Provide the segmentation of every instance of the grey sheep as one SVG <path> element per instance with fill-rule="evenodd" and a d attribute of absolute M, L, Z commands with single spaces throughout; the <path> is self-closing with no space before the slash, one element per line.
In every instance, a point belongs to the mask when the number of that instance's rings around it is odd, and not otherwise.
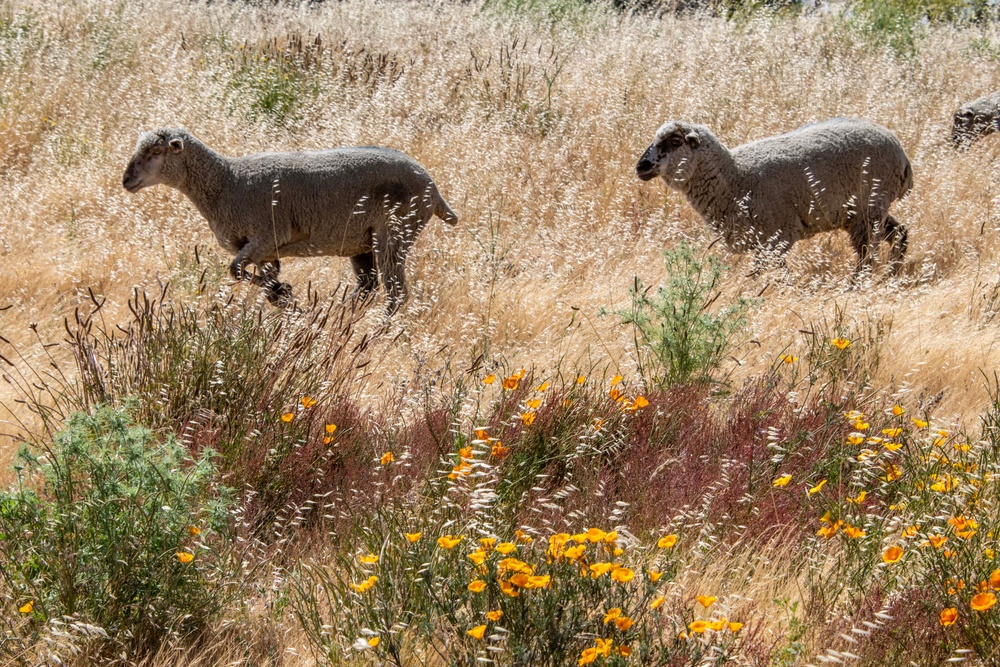
<path fill-rule="evenodd" d="M 871 122 L 858 119 L 835 119 L 804 126 L 788 133 L 741 145 L 729 151 L 706 126 L 671 120 L 662 125 L 636 165 L 637 176 L 646 182 L 660 175 L 668 186 L 683 193 L 688 201 L 734 252 L 756 251 L 758 262 L 766 255 L 783 257 L 795 242 L 826 230 L 846 229 L 858 256 L 857 272 L 873 263 L 873 248 L 883 239 L 891 243 L 890 266 L 897 271 L 907 249 L 907 229 L 888 213 L 891 202 L 904 196 L 913 186 L 912 168 L 903 147 L 892 132 Z"/>
<path fill-rule="evenodd" d="M 960 148 L 967 148 L 981 137 L 997 132 L 1000 128 L 1000 92 L 984 96 L 963 105 L 954 114 L 951 140 L 954 146 Z"/>
<path fill-rule="evenodd" d="M 229 268 L 234 280 L 249 279 L 267 289 L 268 299 L 276 305 L 290 300 L 291 286 L 278 280 L 281 257 L 349 256 L 357 278 L 360 297 L 377 288 L 380 279 L 387 292 L 387 311 L 392 315 L 406 298 L 407 291 L 404 268 L 407 252 L 433 214 L 454 226 L 459 219 L 440 194 L 432 178 L 420 164 L 402 152 L 388 148 L 356 147 L 297 153 L 264 153 L 229 158 L 211 149 L 184 129 L 160 129 L 142 134 L 122 179 L 124 188 L 133 193 L 159 183 L 178 189 L 187 196 L 204 216 L 221 246 L 235 256 Z M 245 270 L 251 262 L 260 272 L 251 276 Z"/>

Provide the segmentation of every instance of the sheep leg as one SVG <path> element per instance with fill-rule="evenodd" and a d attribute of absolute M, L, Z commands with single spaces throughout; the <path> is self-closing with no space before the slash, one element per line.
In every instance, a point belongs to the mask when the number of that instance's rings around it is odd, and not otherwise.
<path fill-rule="evenodd" d="M 229 268 L 231 276 L 236 280 L 250 280 L 252 284 L 259 286 L 266 290 L 266 295 L 269 302 L 274 305 L 280 305 L 288 301 L 291 296 L 291 285 L 278 280 L 278 275 L 280 271 L 280 262 L 279 258 L 266 259 L 266 248 L 270 248 L 273 241 L 266 240 L 258 243 L 252 241 L 247 243 L 240 249 Z M 259 269 L 259 273 L 251 274 L 246 273 L 246 266 L 251 263 Z"/>
<path fill-rule="evenodd" d="M 872 233 L 871 225 L 865 221 L 861 221 L 849 230 L 851 241 L 858 258 L 854 273 L 855 278 L 859 276 L 864 272 L 872 267 L 873 261 L 873 250 L 871 241 Z"/>
<path fill-rule="evenodd" d="M 379 275 L 387 294 L 386 313 L 390 316 L 397 312 L 407 297 L 407 288 L 404 269 L 405 265 L 406 251 L 396 243 L 390 243 L 385 246 L 387 250 L 378 254 L 377 261 Z"/>
<path fill-rule="evenodd" d="M 370 293 L 378 287 L 378 273 L 376 269 L 374 253 L 370 252 L 357 255 L 351 257 L 351 263 L 357 279 L 358 285 L 355 294 L 359 299 L 363 299 L 370 295 Z"/>
<path fill-rule="evenodd" d="M 887 215 L 885 220 L 884 227 L 885 230 L 884 237 L 890 245 L 889 266 L 893 275 L 897 274 L 902 267 L 903 262 L 908 246 L 908 231 L 906 227 L 898 222 L 892 215 Z"/>

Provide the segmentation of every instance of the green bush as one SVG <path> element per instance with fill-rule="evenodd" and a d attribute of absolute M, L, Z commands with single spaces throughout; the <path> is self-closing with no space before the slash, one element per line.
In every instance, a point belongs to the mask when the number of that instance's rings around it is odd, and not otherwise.
<path fill-rule="evenodd" d="M 194 461 L 173 437 L 162 439 L 132 421 L 129 411 L 100 408 L 92 415 L 76 413 L 40 454 L 23 447 L 18 458 L 16 486 L 0 495 L 0 591 L 13 598 L 21 619 L 19 635 L 29 642 L 47 620 L 68 616 L 104 629 L 116 654 L 153 652 L 169 636 L 182 636 L 202 628 L 225 606 L 237 589 L 239 560 L 231 551 L 228 491 L 216 485 L 212 453 L 207 451 Z"/>
<path fill-rule="evenodd" d="M 637 276 L 630 291 L 632 301 L 630 310 L 616 312 L 624 323 L 632 326 L 640 371 L 648 384 L 662 388 L 677 384 L 711 382 L 723 359 L 739 343 L 738 338 L 746 325 L 746 312 L 755 300 L 740 297 L 731 304 L 714 312 L 709 310 L 719 295 L 715 291 L 723 272 L 720 262 L 711 255 L 701 260 L 689 245 L 683 243 L 677 248 L 664 253 L 669 281 L 652 292 Z"/>

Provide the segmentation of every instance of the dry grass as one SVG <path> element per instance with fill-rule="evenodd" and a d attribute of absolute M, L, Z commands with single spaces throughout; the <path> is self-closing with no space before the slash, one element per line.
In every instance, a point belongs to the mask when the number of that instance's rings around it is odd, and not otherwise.
<path fill-rule="evenodd" d="M 854 325 L 891 320 L 875 384 L 939 400 L 937 414 L 972 423 L 988 399 L 981 370 L 999 367 L 1000 189 L 996 140 L 985 140 L 963 155 L 945 144 L 953 109 L 993 89 L 1000 74 L 1000 29 L 928 28 L 916 56 L 871 46 L 835 16 L 760 18 L 741 23 L 710 19 L 621 17 L 590 6 L 551 24 L 540 13 L 515 16 L 470 5 L 360 2 L 291 6 L 83 0 L 63 4 L 0 0 L 0 250 L 0 313 L 0 334 L 27 351 L 34 339 L 33 323 L 46 341 L 62 337 L 62 320 L 89 300 L 88 288 L 107 298 L 106 319 L 122 317 L 129 294 L 170 281 L 175 297 L 192 300 L 201 270 L 212 285 L 251 300 L 259 294 L 222 276 L 227 261 L 202 218 L 182 194 L 159 187 L 131 196 L 119 183 L 138 132 L 157 126 L 183 126 L 228 154 L 363 144 L 389 145 L 409 152 L 427 167 L 462 220 L 455 230 L 435 221 L 424 231 L 410 260 L 411 301 L 382 340 L 366 393 L 404 391 L 417 376 L 468 367 L 479 356 L 542 369 L 610 363 L 627 375 L 634 370 L 628 333 L 598 311 L 623 306 L 635 274 L 651 285 L 664 280 L 661 252 L 684 238 L 707 250 L 713 237 L 680 196 L 634 178 L 633 164 L 662 120 L 678 117 L 708 124 L 731 146 L 834 116 L 864 116 L 897 132 L 914 164 L 916 188 L 896 210 L 910 231 L 910 253 L 902 278 L 853 289 L 848 278 L 853 260 L 846 234 L 825 235 L 795 247 L 786 273 L 748 280 L 749 259 L 726 256 L 733 268 L 721 288 L 726 295 L 764 293 L 765 301 L 751 316 L 755 345 L 743 351 L 736 377 L 758 373 L 785 351 L 806 351 L 801 333 L 844 312 Z M 308 284 L 325 296 L 352 279 L 346 258 L 289 260 L 284 269 L 300 296 Z M 287 114 L 254 112 L 255 89 L 291 94 Z M 310 45 L 318 35 L 323 47 L 290 66 L 280 58 L 291 37 Z"/>

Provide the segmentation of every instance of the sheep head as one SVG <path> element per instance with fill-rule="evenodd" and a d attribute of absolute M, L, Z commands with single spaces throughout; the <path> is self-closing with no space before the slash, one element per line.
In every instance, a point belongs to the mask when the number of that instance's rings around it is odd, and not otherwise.
<path fill-rule="evenodd" d="M 668 121 L 659 128 L 651 144 L 642 155 L 636 166 L 636 174 L 642 181 L 648 181 L 658 176 L 663 177 L 668 184 L 672 184 L 688 166 L 697 161 L 704 134 L 708 130 L 698 125 L 677 121 Z"/>
<path fill-rule="evenodd" d="M 175 187 L 183 183 L 186 172 L 183 155 L 190 138 L 186 131 L 177 129 L 162 129 L 143 133 L 138 140 L 134 153 L 125 171 L 123 178 L 123 187 L 131 193 L 137 192 L 143 188 L 159 184 L 164 184 Z"/>
<path fill-rule="evenodd" d="M 984 99 L 964 105 L 954 114 L 951 142 L 957 148 L 967 148 L 980 138 L 998 131 L 998 121 L 994 104 Z"/>

